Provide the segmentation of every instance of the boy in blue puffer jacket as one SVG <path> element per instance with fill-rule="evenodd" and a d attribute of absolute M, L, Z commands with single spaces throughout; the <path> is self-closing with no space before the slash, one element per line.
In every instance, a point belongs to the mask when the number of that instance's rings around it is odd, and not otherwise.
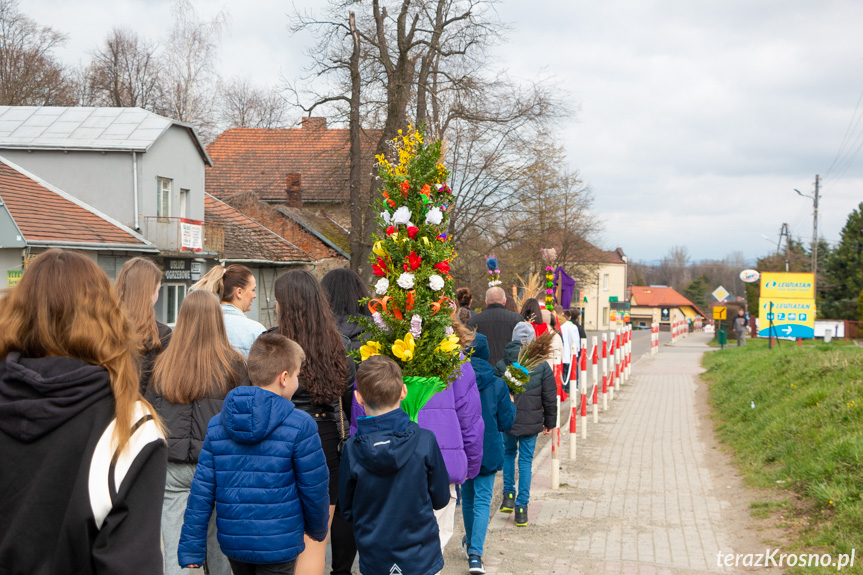
<path fill-rule="evenodd" d="M 482 561 L 483 549 L 489 520 L 490 510 L 496 472 L 503 468 L 504 457 L 502 433 L 510 430 L 515 422 L 516 408 L 510 397 L 509 389 L 505 382 L 494 375 L 494 369 L 488 361 L 490 353 L 486 336 L 476 333 L 473 341 L 470 361 L 475 373 L 481 400 L 483 418 L 485 426 L 482 463 L 479 474 L 474 478 L 466 480 L 462 488 L 462 509 L 466 535 L 461 544 L 468 557 L 468 573 L 481 575 L 485 573 Z"/>
<path fill-rule="evenodd" d="M 342 455 L 339 478 L 339 504 L 345 519 L 353 522 L 355 539 L 360 558 L 360 570 L 363 575 L 374 575 L 402 573 L 414 575 L 431 575 L 441 570 L 444 564 L 434 510 L 446 507 L 450 500 L 449 475 L 434 434 L 412 422 L 399 405 L 407 393 L 399 366 L 391 359 L 381 356 L 372 356 L 362 362 L 357 371 L 356 398 L 369 415 L 357 418 L 357 434 L 349 439 Z"/>
<path fill-rule="evenodd" d="M 268 574 L 293 574 L 297 556 L 304 550 L 304 532 L 317 541 L 324 541 L 328 531 L 329 498 L 328 489 L 329 474 L 316 423 L 307 413 L 295 409 L 290 400 L 298 385 L 298 375 L 305 354 L 299 345 L 280 334 L 268 333 L 260 336 L 253 345 L 248 356 L 248 375 L 254 387 L 240 387 L 231 391 L 224 400 L 222 412 L 210 420 L 189 497 L 178 552 L 179 564 L 184 567 L 200 567 L 206 556 L 207 525 L 215 503 L 219 545 L 228 558 L 235 575 L 255 574 L 262 565 Z"/>

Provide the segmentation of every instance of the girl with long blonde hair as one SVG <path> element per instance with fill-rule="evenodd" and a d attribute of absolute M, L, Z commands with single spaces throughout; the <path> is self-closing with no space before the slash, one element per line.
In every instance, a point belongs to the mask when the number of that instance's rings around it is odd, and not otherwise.
<path fill-rule="evenodd" d="M 245 316 L 251 309 L 253 301 L 257 298 L 255 277 L 250 269 L 238 264 L 233 264 L 226 267 L 216 266 L 206 273 L 202 279 L 192 286 L 191 290 L 206 290 L 216 295 L 220 301 L 228 338 L 234 348 L 246 358 L 249 350 L 257 337 L 267 329 L 262 324 Z"/>
<path fill-rule="evenodd" d="M 158 355 L 170 342 L 171 328 L 156 320 L 153 307 L 158 299 L 161 284 L 162 272 L 151 260 L 143 257 L 136 257 L 125 263 L 115 282 L 115 288 L 122 307 L 130 319 L 138 337 L 137 348 L 140 355 L 140 387 L 142 394 L 146 391 L 152 372 L 153 365 Z"/>
<path fill-rule="evenodd" d="M 0 297 L 0 462 L 0 565 L 13 566 L 20 573 L 71 573 L 120 572 L 144 575 L 162 570 L 159 530 L 167 451 L 157 415 L 140 394 L 134 332 L 106 275 L 91 259 L 73 252 L 51 249 L 35 258 L 28 266 L 19 285 Z"/>
<path fill-rule="evenodd" d="M 235 351 L 228 340 L 218 299 L 209 291 L 197 290 L 188 294 L 181 305 L 171 344 L 156 360 L 152 379 L 147 394 L 165 423 L 168 439 L 168 466 L 164 492 L 161 527 L 165 551 L 164 573 L 180 575 L 186 572 L 179 567 L 177 551 L 187 503 L 195 470 L 210 419 L 221 412 L 223 400 L 229 391 L 245 382 L 246 370 L 242 356 Z M 216 536 L 214 516 L 208 534 L 208 567 L 210 575 L 228 575 L 230 570 L 229 560 L 221 552 Z"/>

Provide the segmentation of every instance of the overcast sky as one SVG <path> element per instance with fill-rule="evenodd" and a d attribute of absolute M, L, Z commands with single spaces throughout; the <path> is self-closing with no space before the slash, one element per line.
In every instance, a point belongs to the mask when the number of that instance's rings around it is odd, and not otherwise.
<path fill-rule="evenodd" d="M 793 188 L 812 195 L 816 172 L 823 177 L 818 233 L 832 244 L 837 242 L 848 215 L 863 199 L 863 115 L 863 38 L 863 2 L 848 0 L 531 0 L 502 0 L 496 10 L 512 30 L 496 51 L 499 66 L 525 81 L 542 77 L 560 86 L 580 109 L 572 120 L 562 121 L 558 129 L 570 163 L 595 192 L 595 212 L 606 224 L 598 243 L 605 248 L 621 247 L 635 262 L 661 259 L 673 245 L 686 245 L 693 260 L 720 258 L 740 250 L 749 261 L 773 251 L 782 222 L 788 222 L 792 234 L 809 244 L 812 232 L 812 199 L 798 197 Z M 229 0 L 200 4 L 203 13 L 223 7 L 231 16 L 231 28 L 223 43 L 221 71 L 225 76 L 245 75 L 262 84 L 278 84 L 283 77 L 296 78 L 305 63 L 302 51 L 312 38 L 288 34 L 288 3 L 280 0 Z M 22 0 L 20 10 L 70 36 L 60 55 L 68 63 L 84 62 L 113 26 L 132 27 L 151 39 L 163 36 L 170 21 L 170 0 Z M 316 1 L 305 0 L 297 4 L 315 7 Z"/>

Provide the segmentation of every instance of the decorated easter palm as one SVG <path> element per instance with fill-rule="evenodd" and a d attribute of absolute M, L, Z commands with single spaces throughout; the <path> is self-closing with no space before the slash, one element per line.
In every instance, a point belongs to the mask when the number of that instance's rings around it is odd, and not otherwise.
<path fill-rule="evenodd" d="M 360 318 L 369 339 L 356 353 L 362 361 L 373 355 L 385 355 L 392 358 L 401 366 L 408 393 L 401 406 L 415 422 L 420 410 L 434 394 L 444 390 L 459 373 L 464 360 L 458 338 L 453 331 L 454 290 L 449 264 L 456 255 L 451 240 L 446 233 L 453 197 L 446 183 L 448 172 L 441 162 L 441 142 L 437 141 L 427 145 L 423 140 L 423 133 L 410 128 L 391 142 L 391 154 L 378 156 L 378 175 L 383 183 L 378 220 L 380 231 L 373 235 L 372 270 L 377 279 L 374 285 L 375 296 L 365 301 L 372 313 L 372 319 Z"/>

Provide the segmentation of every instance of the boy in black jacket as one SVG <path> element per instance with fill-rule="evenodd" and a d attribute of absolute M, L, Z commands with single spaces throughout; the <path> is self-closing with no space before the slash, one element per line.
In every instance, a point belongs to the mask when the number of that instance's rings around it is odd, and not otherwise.
<path fill-rule="evenodd" d="M 348 440 L 341 458 L 339 489 L 339 504 L 345 518 L 353 523 L 362 574 L 403 573 L 430 575 L 441 570 L 444 564 L 439 542 L 438 526 L 433 511 L 445 507 L 450 501 L 449 476 L 434 434 L 420 428 L 399 407 L 407 392 L 399 366 L 391 359 L 381 356 L 373 356 L 363 361 L 357 372 L 357 400 L 369 416 L 357 418 L 357 434 Z"/>

